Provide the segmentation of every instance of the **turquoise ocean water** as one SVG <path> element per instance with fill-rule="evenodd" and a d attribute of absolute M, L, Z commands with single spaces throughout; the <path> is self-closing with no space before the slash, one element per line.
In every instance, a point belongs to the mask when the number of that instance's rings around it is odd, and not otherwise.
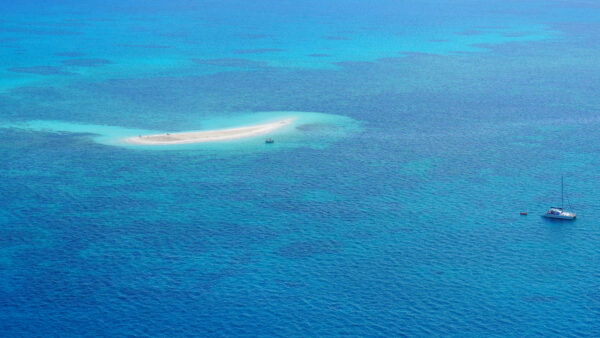
<path fill-rule="evenodd" d="M 302 1 L 76 1 L 38 1 L 0 2 L 0 319 L 0 336 L 140 335 L 177 336 L 430 336 L 600 336 L 600 146 L 599 84 L 600 6 L 591 1 Z M 225 128 L 271 121 L 292 116 L 294 124 L 271 135 L 277 142 L 265 146 L 262 137 L 220 143 L 157 148 L 125 146 L 119 140 L 145 132 L 169 132 Z M 538 217 L 550 206 L 560 203 L 560 175 L 565 177 L 568 202 L 579 215 L 575 222 L 555 222 Z"/>

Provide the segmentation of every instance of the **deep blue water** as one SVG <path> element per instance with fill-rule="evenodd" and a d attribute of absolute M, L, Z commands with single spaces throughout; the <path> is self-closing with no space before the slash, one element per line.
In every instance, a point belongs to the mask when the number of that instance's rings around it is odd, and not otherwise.
<path fill-rule="evenodd" d="M 600 6 L 588 1 L 303 1 L 205 1 L 60 1 L 4 2 L 0 4 L 0 336 L 139 335 L 180 336 L 294 336 L 339 335 L 374 336 L 600 336 L 600 143 L 600 62 Z M 331 117 L 296 127 L 294 138 L 282 134 L 271 148 L 254 139 L 210 147 L 139 149 L 96 143 L 103 125 L 134 129 L 191 130 L 217 124 L 238 124 L 272 111 L 317 112 Z M 569 202 L 579 215 L 575 222 L 550 221 L 537 216 L 560 201 L 560 175 L 564 175 Z M 36 120 L 43 128 L 15 127 Z M 54 120 L 73 126 L 64 130 Z"/>

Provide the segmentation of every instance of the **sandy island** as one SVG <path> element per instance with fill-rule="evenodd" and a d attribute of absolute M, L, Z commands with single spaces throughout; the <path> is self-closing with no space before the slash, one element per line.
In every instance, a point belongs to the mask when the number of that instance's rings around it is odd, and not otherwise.
<path fill-rule="evenodd" d="M 294 119 L 288 118 L 283 120 L 267 123 L 235 128 L 214 130 L 173 133 L 168 133 L 149 135 L 143 135 L 126 138 L 125 142 L 136 145 L 164 145 L 196 143 L 222 141 L 255 136 L 268 133 L 290 124 Z"/>

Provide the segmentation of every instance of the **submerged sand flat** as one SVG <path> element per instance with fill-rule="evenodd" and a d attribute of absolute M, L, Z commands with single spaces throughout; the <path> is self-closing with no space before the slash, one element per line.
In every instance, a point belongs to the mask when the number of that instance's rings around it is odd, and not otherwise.
<path fill-rule="evenodd" d="M 200 131 L 185 132 L 177 133 L 146 135 L 126 138 L 125 142 L 136 145 L 168 145 L 193 143 L 212 142 L 229 140 L 250 137 L 268 133 L 290 124 L 294 119 L 288 118 L 283 120 L 267 123 L 241 127 L 227 129 Z"/>

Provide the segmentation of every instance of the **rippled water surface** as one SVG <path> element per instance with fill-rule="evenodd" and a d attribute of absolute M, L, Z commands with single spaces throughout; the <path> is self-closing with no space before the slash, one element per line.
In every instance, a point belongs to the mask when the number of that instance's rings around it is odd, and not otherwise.
<path fill-rule="evenodd" d="M 377 1 L 369 4 L 359 1 L 222 1 L 123 1 L 31 1 L 0 3 L 0 336 L 136 335 L 201 336 L 437 335 L 478 336 L 600 336 L 600 170 L 600 99 L 598 95 L 600 6 L 587 1 Z M 206 146 L 147 149 L 120 146 L 109 140 L 145 131 L 181 131 L 231 127 L 265 121 L 290 114 L 301 116 L 299 122 L 275 135 L 276 143 L 268 146 L 259 138 Z M 549 206 L 560 204 L 560 175 L 565 175 L 566 203 L 579 214 L 575 222 L 550 221 L 539 217 Z"/>

